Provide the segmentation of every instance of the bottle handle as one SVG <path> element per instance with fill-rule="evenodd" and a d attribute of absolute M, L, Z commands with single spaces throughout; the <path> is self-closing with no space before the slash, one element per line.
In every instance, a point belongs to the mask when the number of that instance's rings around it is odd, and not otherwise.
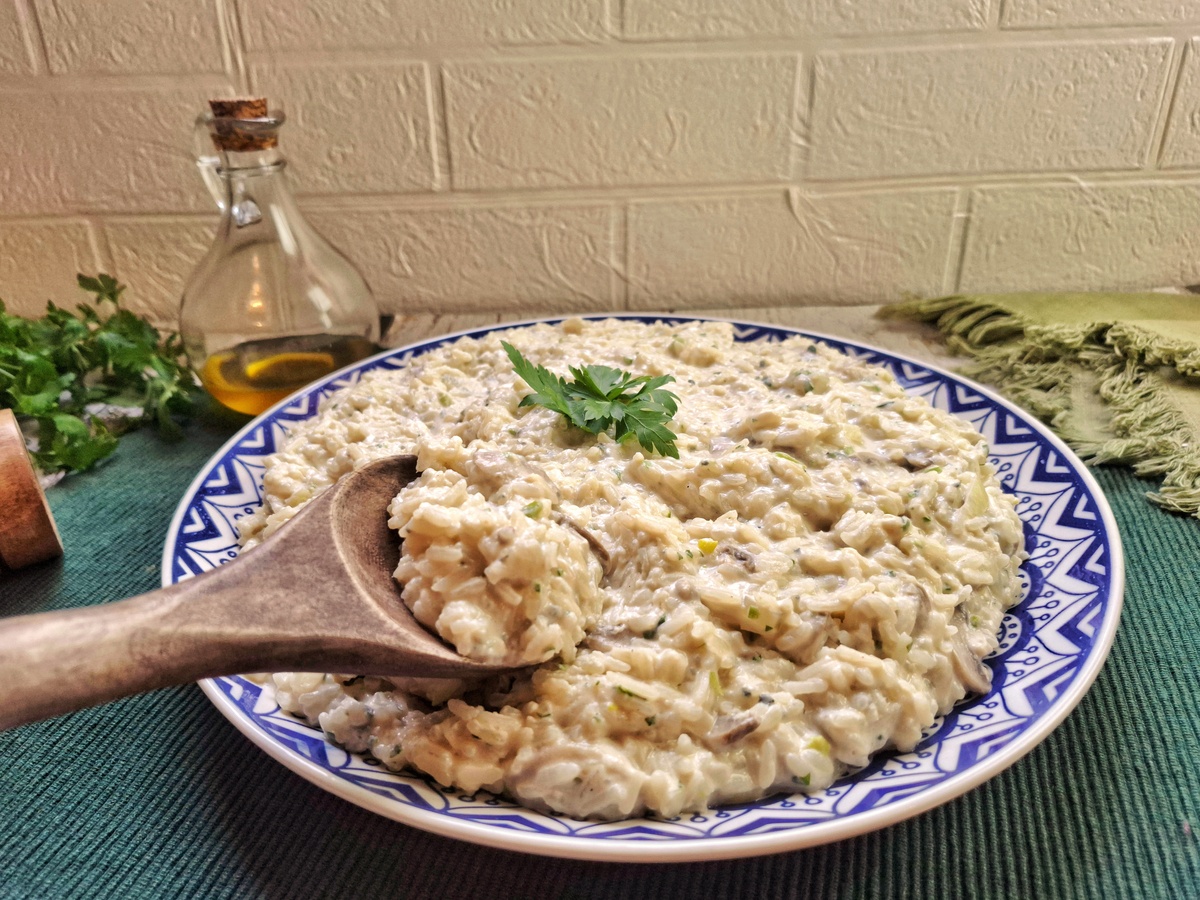
<path fill-rule="evenodd" d="M 214 145 L 210 129 L 211 116 L 203 115 L 196 119 L 193 134 L 193 142 L 196 164 L 202 179 L 220 212 L 226 213 L 227 201 L 225 182 L 220 173 L 224 156 Z"/>

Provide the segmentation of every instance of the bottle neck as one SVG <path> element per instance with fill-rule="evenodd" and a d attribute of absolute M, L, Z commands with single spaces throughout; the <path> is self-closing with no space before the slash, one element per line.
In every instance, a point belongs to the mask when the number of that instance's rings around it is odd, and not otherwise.
<path fill-rule="evenodd" d="M 278 225 L 280 218 L 277 212 L 290 216 L 294 211 L 294 203 L 285 174 L 286 161 L 277 149 L 248 152 L 227 152 L 222 154 L 221 164 L 217 170 L 224 192 L 223 212 L 235 227 L 242 228 L 257 224 L 268 215 Z"/>
<path fill-rule="evenodd" d="M 193 130 L 193 140 L 198 168 L 207 188 L 224 215 L 229 216 L 238 198 L 248 193 L 250 184 L 260 182 L 253 190 L 287 193 L 281 175 L 284 159 L 278 148 L 278 134 L 286 118 L 280 110 L 268 111 L 265 99 L 242 98 L 228 101 L 210 101 L 213 112 L 199 117 Z M 261 216 L 247 215 L 244 210 L 237 218 L 239 226 L 261 220 Z"/>
<path fill-rule="evenodd" d="M 217 150 L 217 165 L 220 172 L 233 174 L 240 173 L 252 173 L 266 169 L 274 169 L 285 165 L 285 160 L 277 145 L 266 149 L 237 151 L 231 150 Z"/>

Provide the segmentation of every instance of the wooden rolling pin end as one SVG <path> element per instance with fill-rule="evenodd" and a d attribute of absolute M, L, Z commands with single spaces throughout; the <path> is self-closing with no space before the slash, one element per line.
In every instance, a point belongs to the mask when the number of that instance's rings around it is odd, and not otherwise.
<path fill-rule="evenodd" d="M 17 569 L 61 556 L 63 552 L 61 540 L 49 507 L 26 449 L 24 439 L 13 412 L 0 409 L 0 568 Z"/>

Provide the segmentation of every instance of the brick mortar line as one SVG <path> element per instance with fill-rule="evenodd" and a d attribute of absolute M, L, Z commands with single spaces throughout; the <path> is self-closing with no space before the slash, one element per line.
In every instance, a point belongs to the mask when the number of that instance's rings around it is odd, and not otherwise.
<path fill-rule="evenodd" d="M 792 125 L 789 129 L 788 172 L 793 180 L 807 179 L 811 155 L 811 139 L 815 97 L 815 53 L 807 52 L 798 54 L 793 90 Z"/>
<path fill-rule="evenodd" d="M 431 138 L 434 142 L 435 190 L 442 192 L 453 192 L 453 168 L 448 107 L 443 66 L 439 59 L 428 64 L 427 72 L 429 92 L 428 101 L 431 118 Z"/>
<path fill-rule="evenodd" d="M 1200 17 L 1194 22 L 1145 24 L 1125 26 L 1067 27 L 1040 29 L 976 29 L 848 34 L 810 32 L 799 35 L 742 38 L 631 40 L 515 45 L 465 44 L 397 45 L 377 47 L 322 49 L 303 48 L 249 51 L 253 63 L 267 61 L 275 65 L 334 65 L 340 63 L 385 64 L 437 57 L 448 63 L 473 62 L 583 60 L 652 56 L 702 56 L 782 54 L 798 52 L 945 49 L 975 49 L 995 47 L 1060 46 L 1065 43 L 1107 43 L 1141 39 L 1171 38 L 1181 32 L 1200 28 Z"/>
<path fill-rule="evenodd" d="M 798 189 L 807 195 L 834 198 L 879 195 L 901 195 L 953 190 L 963 191 L 1060 187 L 1152 187 L 1176 185 L 1200 187 L 1200 168 L 1173 170 L 1132 170 L 1125 172 L 1067 173 L 1038 173 L 1015 178 L 1010 175 L 965 179 L 948 176 L 923 180 L 812 182 L 783 181 L 705 185 L 666 185 L 520 191 L 397 193 L 342 195 L 299 195 L 300 204 L 306 212 L 424 212 L 524 208 L 554 208 L 635 206 L 656 203 L 785 198 L 789 189 Z M 216 221 L 216 213 L 205 211 L 171 210 L 138 212 L 109 212 L 94 210 L 57 213 L 15 214 L 0 213 L 0 224 L 44 225 L 92 222 L 97 225 L 151 222 L 199 223 Z"/>
<path fill-rule="evenodd" d="M 34 70 L 33 78 L 50 77 L 49 56 L 43 30 L 32 0 L 15 0 L 17 16 L 22 32 L 23 42 Z"/>
<path fill-rule="evenodd" d="M 52 225 L 77 225 L 94 226 L 93 215 L 77 213 L 49 214 L 19 215 L 8 216 L 0 213 L 0 224 L 18 224 L 33 227 Z"/>
<path fill-rule="evenodd" d="M 0 94 L 63 95 L 75 94 L 82 95 L 111 93 L 122 91 L 171 91 L 202 88 L 226 88 L 234 85 L 235 80 L 226 72 L 215 71 L 184 74 L 148 74 L 132 75 L 100 74 L 78 75 L 0 76 Z"/>
<path fill-rule="evenodd" d="M 1041 29 L 978 29 L 849 35 L 819 34 L 791 37 L 668 41 L 630 41 L 500 46 L 482 44 L 396 45 L 389 47 L 328 50 L 250 51 L 241 46 L 239 23 L 230 23 L 229 49 L 237 66 L 269 65 L 310 68 L 344 65 L 383 65 L 439 61 L 447 64 L 537 61 L 598 61 L 629 58 L 682 58 L 737 57 L 853 51 L 908 51 L 938 49 L 952 50 L 997 48 L 1054 47 L 1155 39 L 1186 39 L 1200 32 L 1200 19 L 1193 23 Z M 83 92 L 109 90 L 190 87 L 201 81 L 223 78 L 240 82 L 241 73 L 213 72 L 166 74 L 103 73 L 50 75 L 48 56 L 36 18 L 29 19 L 41 45 L 44 73 L 0 76 L 0 91 L 28 91 Z"/>
<path fill-rule="evenodd" d="M 98 267 L 98 271 L 110 273 L 116 270 L 115 254 L 107 232 L 99 221 L 88 220 L 89 241 Z"/>
<path fill-rule="evenodd" d="M 627 185 L 607 187 L 571 187 L 527 190 L 467 191 L 450 191 L 442 193 L 357 195 L 300 195 L 300 203 L 307 209 L 318 209 L 323 212 L 351 210 L 375 203 L 385 208 L 393 208 L 396 200 L 401 199 L 403 207 L 414 209 L 437 209 L 506 207 L 526 205 L 591 206 L 678 197 L 689 199 L 723 198 L 734 196 L 769 196 L 785 190 L 792 183 L 787 181 L 765 181 L 699 185 Z"/>
<path fill-rule="evenodd" d="M 228 76 L 235 84 L 240 93 L 248 93 L 250 89 L 245 44 L 241 31 L 240 11 L 236 0 L 216 0 L 218 10 L 220 37 L 222 44 L 222 51 L 228 67 Z"/>
<path fill-rule="evenodd" d="M 988 9 L 986 20 L 986 30 L 994 32 L 1004 30 L 1002 25 L 1005 8 L 1008 0 L 993 0 Z"/>
<path fill-rule="evenodd" d="M 608 42 L 620 41 L 625 30 L 626 6 L 625 0 L 602 0 L 602 21 Z"/>
<path fill-rule="evenodd" d="M 957 191 L 952 216 L 951 235 L 942 280 L 943 293 L 951 293 L 957 291 L 962 278 L 973 210 L 975 192 L 971 189 L 963 187 Z"/>
<path fill-rule="evenodd" d="M 989 188 L 1000 187 L 1094 185 L 1140 183 L 1171 183 L 1192 181 L 1200 177 L 1200 165 L 1170 169 L 1081 170 L 1060 170 L 977 173 L 952 173 L 932 175 L 893 177 L 866 177 L 858 179 L 822 179 L 812 178 L 797 182 L 795 186 L 812 189 L 816 192 L 851 190 L 870 191 L 892 189 L 913 189 L 923 187 L 948 187 Z"/>
<path fill-rule="evenodd" d="M 612 254 L 610 273 L 610 294 L 618 309 L 630 310 L 631 298 L 630 284 L 631 248 L 632 237 L 629 222 L 629 203 L 622 203 L 610 209 L 610 235 Z"/>
<path fill-rule="evenodd" d="M 1155 132 L 1152 137 L 1147 160 L 1147 168 L 1162 170 L 1163 159 L 1167 146 L 1167 139 L 1175 113 L 1180 81 L 1182 77 L 1184 67 L 1195 52 L 1190 35 L 1181 35 L 1176 41 L 1173 51 L 1172 66 L 1167 76 L 1159 106 Z"/>
<path fill-rule="evenodd" d="M 1157 170 L 1117 170 L 955 174 L 900 178 L 882 178 L 807 180 L 798 179 L 717 183 L 629 184 L 606 186 L 587 185 L 521 189 L 461 190 L 444 192 L 356 194 L 299 194 L 300 201 L 307 206 L 325 208 L 352 208 L 378 201 L 394 203 L 398 200 L 410 207 L 432 206 L 447 207 L 485 203 L 519 204 L 525 201 L 591 205 L 608 201 L 637 203 L 665 199 L 699 199 L 768 194 L 796 187 L 807 193 L 824 195 L 920 191 L 934 189 L 1014 188 L 1032 186 L 1085 186 L 1115 184 L 1135 185 L 1140 184 L 1189 183 L 1200 179 L 1200 166 L 1184 168 Z"/>

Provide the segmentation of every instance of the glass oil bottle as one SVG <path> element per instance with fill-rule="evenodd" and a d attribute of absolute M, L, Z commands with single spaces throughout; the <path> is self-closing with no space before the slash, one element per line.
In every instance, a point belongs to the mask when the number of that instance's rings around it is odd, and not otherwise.
<path fill-rule="evenodd" d="M 380 318 L 368 286 L 353 265 L 311 227 L 298 210 L 286 180 L 285 161 L 278 148 L 279 132 L 286 118 L 280 110 L 269 110 L 265 99 L 210 100 L 211 112 L 197 120 L 198 167 L 222 214 L 214 242 L 187 281 L 181 302 L 180 331 L 191 364 L 207 391 L 222 404 L 241 413 L 257 415 L 306 384 L 373 353 L 380 337 Z"/>

